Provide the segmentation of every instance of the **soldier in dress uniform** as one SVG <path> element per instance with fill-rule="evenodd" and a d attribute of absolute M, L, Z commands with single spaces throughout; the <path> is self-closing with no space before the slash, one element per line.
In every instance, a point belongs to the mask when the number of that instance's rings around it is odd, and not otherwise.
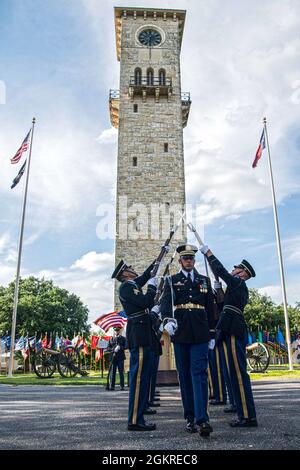
<path fill-rule="evenodd" d="M 156 387 L 157 375 L 159 364 L 159 359 L 162 354 L 162 348 L 161 341 L 162 331 L 160 331 L 160 326 L 161 322 L 160 315 L 160 305 L 156 305 L 151 309 L 152 321 L 152 327 L 155 333 L 152 351 L 151 372 L 150 376 L 149 393 L 149 407 L 157 407 L 161 405 L 155 402 L 159 401 L 156 396 Z"/>
<path fill-rule="evenodd" d="M 209 376 L 210 394 L 211 398 L 210 403 L 212 405 L 221 405 L 226 404 L 227 400 L 227 396 L 224 373 L 223 365 L 220 352 L 218 346 L 215 346 L 214 349 L 209 349 Z M 213 289 L 214 297 L 214 302 L 215 316 L 214 314 L 215 326 L 219 319 L 219 314 L 222 309 L 223 304 L 224 294 L 221 288 L 221 283 L 216 281 L 215 280 Z"/>
<path fill-rule="evenodd" d="M 115 334 L 109 341 L 107 347 L 107 351 L 112 353 L 109 382 L 109 390 L 115 390 L 115 386 L 116 372 L 118 368 L 120 380 L 120 386 L 122 391 L 124 391 L 124 362 L 126 358 L 124 350 L 125 350 L 126 342 L 125 337 L 121 335 L 121 331 L 122 327 L 120 326 L 116 326 L 112 329 L 114 329 Z"/>
<path fill-rule="evenodd" d="M 208 406 L 208 353 L 209 341 L 212 348 L 214 342 L 210 340 L 214 325 L 214 315 L 213 294 L 209 278 L 198 273 L 194 267 L 195 263 L 195 255 L 198 250 L 194 245 L 181 245 L 176 248 L 180 257 L 179 261 L 181 268 L 179 273 L 169 277 L 165 283 L 164 291 L 161 301 L 161 311 L 163 319 L 174 316 L 177 323 L 177 327 L 171 320 L 166 323 L 165 328 L 168 332 L 174 345 L 175 359 L 178 373 L 185 419 L 187 420 L 186 431 L 191 432 L 197 432 L 196 424 L 200 426 L 200 436 L 208 436 L 213 430 L 209 423 Z"/>
<path fill-rule="evenodd" d="M 119 290 L 119 299 L 128 318 L 126 333 L 127 345 L 130 352 L 130 359 L 129 382 L 130 380 L 128 419 L 128 430 L 135 431 L 151 431 L 156 429 L 156 424 L 145 423 L 144 414 L 148 397 L 148 390 L 150 371 L 151 348 L 153 343 L 153 337 L 152 320 L 150 311 L 154 304 L 154 298 L 156 293 L 157 281 L 155 278 L 151 278 L 151 272 L 154 266 L 153 262 L 140 277 L 133 268 L 121 260 L 111 276 L 121 282 Z M 148 282 L 147 291 L 144 295 L 142 288 Z"/>
<path fill-rule="evenodd" d="M 212 404 L 222 404 L 222 399 L 226 404 L 227 400 L 227 394 L 229 401 L 229 406 L 222 410 L 226 413 L 236 413 L 237 410 L 235 405 L 234 396 L 230 379 L 229 365 L 228 358 L 227 347 L 225 341 L 219 341 L 215 346 L 214 350 L 216 357 L 216 364 L 217 362 L 217 356 L 219 356 L 220 370 L 220 376 L 222 385 L 218 390 L 218 385 L 215 386 L 216 392 L 214 397 L 217 402 L 209 402 Z M 216 324 L 219 320 L 224 304 L 224 294 L 221 282 L 215 280 L 214 285 L 215 300 L 218 308 L 218 316 Z M 223 400 L 220 390 L 222 386 Z M 220 379 L 218 381 L 220 384 Z"/>
<path fill-rule="evenodd" d="M 249 375 L 247 371 L 246 348 L 248 340 L 248 333 L 243 313 L 244 308 L 248 302 L 248 289 L 245 282 L 252 277 L 255 277 L 255 271 L 248 261 L 244 260 L 239 264 L 235 266 L 231 273 L 228 272 L 217 258 L 213 254 L 207 245 L 202 245 L 199 250 L 206 256 L 211 267 L 214 273 L 224 280 L 227 285 L 224 300 L 224 304 L 219 321 L 216 327 L 216 343 L 224 342 L 226 347 L 225 351 L 227 355 L 227 359 L 230 373 L 230 380 L 232 387 L 237 411 L 238 419 L 229 424 L 233 427 L 257 427 L 256 413 Z"/>

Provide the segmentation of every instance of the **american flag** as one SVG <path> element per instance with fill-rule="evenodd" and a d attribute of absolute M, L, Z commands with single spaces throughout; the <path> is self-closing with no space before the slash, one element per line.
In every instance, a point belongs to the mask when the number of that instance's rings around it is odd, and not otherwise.
<path fill-rule="evenodd" d="M 109 329 L 113 327 L 119 326 L 123 328 L 124 326 L 127 322 L 127 318 L 126 314 L 122 311 L 116 311 L 103 315 L 93 322 L 107 333 Z"/>
<path fill-rule="evenodd" d="M 31 129 L 30 129 L 22 144 L 18 150 L 15 155 L 11 160 L 11 163 L 14 164 L 18 163 L 20 160 L 22 156 L 23 152 L 26 152 L 28 148 L 29 144 L 29 139 L 31 131 Z"/>

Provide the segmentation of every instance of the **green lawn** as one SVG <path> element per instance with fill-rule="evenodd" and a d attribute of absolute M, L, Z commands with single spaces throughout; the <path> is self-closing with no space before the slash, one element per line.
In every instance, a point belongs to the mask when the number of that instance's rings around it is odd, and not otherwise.
<path fill-rule="evenodd" d="M 102 378 L 100 373 L 91 371 L 88 376 L 85 377 L 77 376 L 73 378 L 62 378 L 59 374 L 55 373 L 51 378 L 44 379 L 38 378 L 35 374 L 21 373 L 15 374 L 13 378 L 9 378 L 3 375 L 0 376 L 0 384 L 23 385 L 63 385 L 61 386 L 70 385 L 106 385 L 106 373 L 104 373 L 104 377 Z"/>
<path fill-rule="evenodd" d="M 63 386 L 70 385 L 106 385 L 106 373 L 104 373 L 104 378 L 101 377 L 101 373 L 97 372 L 91 371 L 87 377 L 63 378 L 58 374 L 54 374 L 52 378 L 46 379 L 40 379 L 34 374 L 28 374 L 18 373 L 12 378 L 8 378 L 4 375 L 0 376 L 0 384 L 23 385 L 59 385 Z M 274 370 L 273 368 L 269 368 L 267 372 L 262 374 L 252 373 L 250 375 L 252 381 L 261 380 L 272 380 L 276 379 L 281 380 L 287 378 L 300 380 L 300 370 L 298 367 L 295 371 L 281 370 Z M 117 385 L 118 383 L 118 373 L 117 375 Z"/>

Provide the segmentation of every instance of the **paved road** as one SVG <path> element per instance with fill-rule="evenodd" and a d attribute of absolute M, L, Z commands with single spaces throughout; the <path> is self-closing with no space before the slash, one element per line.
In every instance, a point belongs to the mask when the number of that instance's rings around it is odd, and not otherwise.
<path fill-rule="evenodd" d="M 238 449 L 300 449 L 300 381 L 294 380 L 279 381 L 257 382 L 253 385 L 260 427 L 242 430 L 232 429 L 228 426 L 228 416 L 224 414 L 221 407 L 211 407 L 210 411 L 214 432 L 209 439 L 203 439 L 197 434 L 189 435 L 184 429 L 179 391 L 176 387 L 161 388 L 161 406 L 153 420 L 157 423 L 158 430 L 152 433 L 135 433 L 126 431 L 126 420 L 128 392 L 108 392 L 97 386 L 76 386 L 72 387 L 42 386 L 20 386 L 0 385 L 0 449 L 92 449 L 96 450 L 127 449 L 163 450 Z"/>

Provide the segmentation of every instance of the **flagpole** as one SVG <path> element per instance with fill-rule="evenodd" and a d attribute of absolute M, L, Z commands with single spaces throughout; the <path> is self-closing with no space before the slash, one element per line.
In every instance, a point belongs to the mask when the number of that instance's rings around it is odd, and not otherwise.
<path fill-rule="evenodd" d="M 272 193 L 273 209 L 275 227 L 277 246 L 278 255 L 280 271 L 281 285 L 283 302 L 285 322 L 286 332 L 286 337 L 288 353 L 289 365 L 289 370 L 292 371 L 293 369 L 291 347 L 291 341 L 289 321 L 287 303 L 287 297 L 286 292 L 284 271 L 282 254 L 280 234 L 279 228 L 277 208 L 276 201 L 275 193 L 271 160 L 269 143 L 267 129 L 267 121 L 265 116 L 263 121 L 268 153 L 268 160 L 270 177 Z"/>
<path fill-rule="evenodd" d="M 13 311 L 12 319 L 11 338 L 9 364 L 8 377 L 12 377 L 13 375 L 14 344 L 15 343 L 16 323 L 18 300 L 20 272 L 23 241 L 24 226 L 25 218 L 27 197 L 29 177 L 33 138 L 35 122 L 35 118 L 33 118 L 32 123 L 32 128 L 30 146 L 27 169 L 25 187 L 23 202 L 22 211 L 20 231 L 19 239 L 18 254 L 17 266 L 15 286 L 14 296 Z"/>

